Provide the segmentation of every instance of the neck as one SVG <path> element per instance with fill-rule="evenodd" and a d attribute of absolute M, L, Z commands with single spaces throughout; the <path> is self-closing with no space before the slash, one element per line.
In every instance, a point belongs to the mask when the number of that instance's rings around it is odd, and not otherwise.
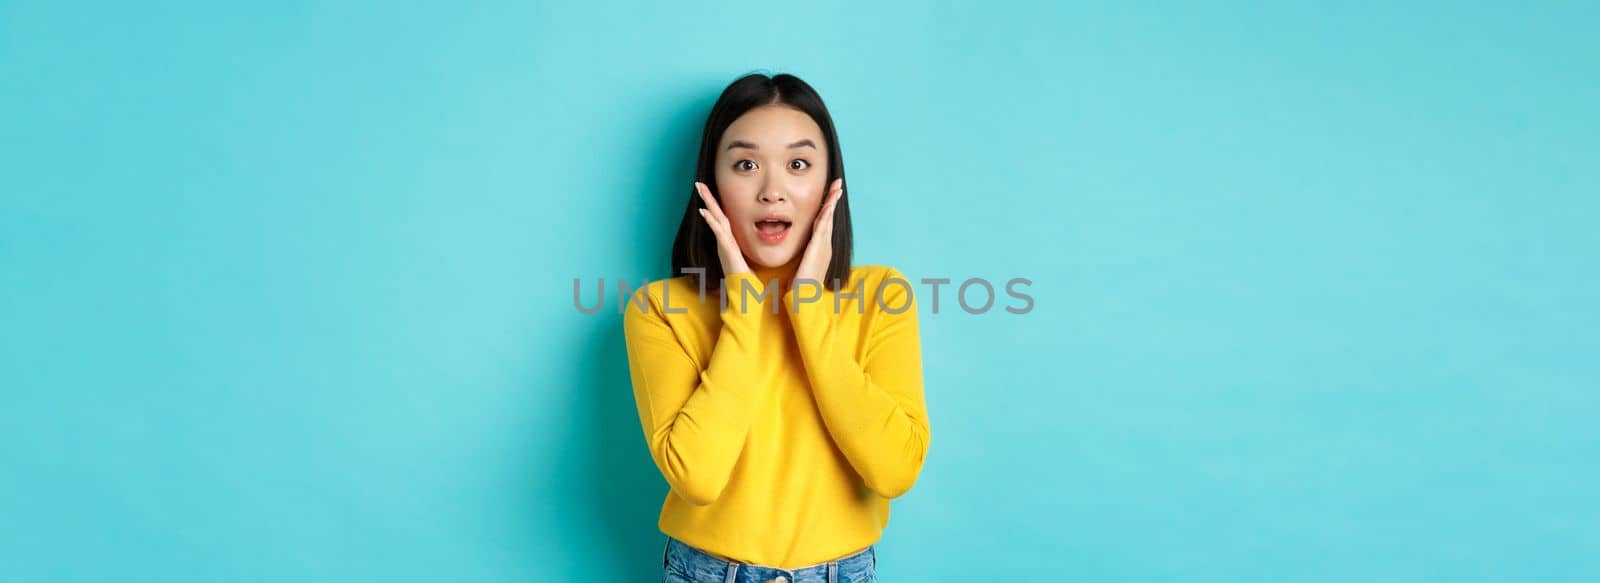
<path fill-rule="evenodd" d="M 761 282 L 765 283 L 775 279 L 779 280 L 780 289 L 786 289 L 792 281 L 797 271 L 801 258 L 801 254 L 797 254 L 788 263 L 780 266 L 771 267 L 751 266 L 753 272 Z"/>

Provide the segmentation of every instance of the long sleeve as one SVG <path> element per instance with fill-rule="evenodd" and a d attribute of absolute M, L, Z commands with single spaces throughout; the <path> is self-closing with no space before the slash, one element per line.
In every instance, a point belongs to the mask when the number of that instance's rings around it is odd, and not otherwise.
<path fill-rule="evenodd" d="M 838 325 L 841 320 L 834 312 L 835 298 L 840 292 L 810 286 L 790 289 L 783 296 L 813 394 L 829 434 L 868 487 L 885 498 L 899 497 L 914 485 L 929 447 L 930 427 L 925 405 L 917 308 L 909 284 L 896 270 L 889 268 L 883 279 L 898 278 L 908 285 L 883 285 L 883 301 L 876 300 L 878 281 L 864 280 L 858 301 L 865 303 L 865 311 L 872 315 L 863 359 L 859 362 L 837 335 L 858 333 Z M 797 303 L 796 293 L 804 292 L 806 299 L 820 293 L 818 301 Z M 847 287 L 845 294 L 856 293 Z"/>
<path fill-rule="evenodd" d="M 696 506 L 713 503 L 722 493 L 741 454 L 755 413 L 753 408 L 761 402 L 754 382 L 762 317 L 759 310 L 741 311 L 734 306 L 721 312 L 721 328 L 709 361 L 703 370 L 673 332 L 657 299 L 651 295 L 647 311 L 630 302 L 624 317 L 625 340 L 634 395 L 650 454 L 673 492 Z M 737 290 L 748 275 L 732 274 L 724 281 Z M 638 292 L 648 295 L 649 285 Z"/>

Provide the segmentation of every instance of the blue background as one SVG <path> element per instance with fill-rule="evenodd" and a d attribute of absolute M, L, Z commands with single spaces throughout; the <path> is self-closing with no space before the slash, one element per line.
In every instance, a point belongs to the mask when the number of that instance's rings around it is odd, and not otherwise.
<path fill-rule="evenodd" d="M 1600 301 L 1600 204 L 1600 92 L 1593 4 L 1216 3 L 1114 8 L 1087 5 L 550 3 L 77 3 L 2 1 L 0 5 L 0 581 L 403 581 L 655 580 L 662 540 L 654 525 L 666 486 L 647 458 L 628 383 L 618 314 L 580 315 L 572 303 L 572 278 L 663 278 L 672 231 L 688 196 L 699 127 L 721 87 L 750 70 L 799 73 L 825 96 L 841 129 L 858 235 L 857 262 L 895 265 L 912 277 L 1032 278 L 1033 313 L 968 315 L 948 302 L 922 322 L 933 445 L 918 486 L 897 502 L 879 552 L 883 580 L 1284 581 L 1581 581 L 1600 573 Z"/>

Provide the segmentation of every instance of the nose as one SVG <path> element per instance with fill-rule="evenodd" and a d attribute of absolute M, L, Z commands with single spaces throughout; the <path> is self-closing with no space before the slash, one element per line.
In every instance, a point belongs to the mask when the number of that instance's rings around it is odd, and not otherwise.
<path fill-rule="evenodd" d="M 785 201 L 787 196 L 775 185 L 764 188 L 758 198 L 761 202 L 769 204 Z"/>

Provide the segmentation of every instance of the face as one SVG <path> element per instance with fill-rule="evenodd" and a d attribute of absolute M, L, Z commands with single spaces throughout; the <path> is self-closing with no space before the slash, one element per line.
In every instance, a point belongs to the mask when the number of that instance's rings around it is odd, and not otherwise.
<path fill-rule="evenodd" d="M 787 264 L 802 252 L 809 240 L 812 223 L 826 192 L 828 154 L 820 127 L 806 113 L 785 105 L 774 104 L 757 107 L 744 114 L 727 128 L 717 149 L 715 179 L 721 207 L 731 223 L 734 237 L 751 266 L 776 267 Z"/>

